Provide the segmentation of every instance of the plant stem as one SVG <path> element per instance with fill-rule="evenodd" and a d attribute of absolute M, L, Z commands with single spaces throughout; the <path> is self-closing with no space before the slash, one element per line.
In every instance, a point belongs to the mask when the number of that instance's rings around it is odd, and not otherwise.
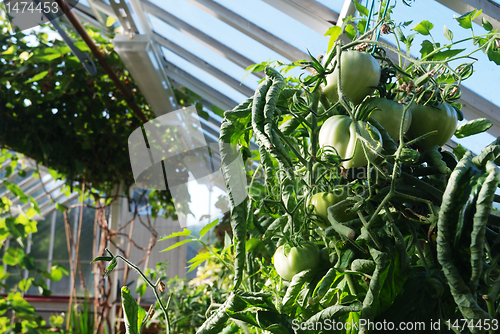
<path fill-rule="evenodd" d="M 138 272 L 138 273 L 144 280 L 153 291 L 158 302 L 164 314 L 166 322 L 166 334 L 170 334 L 170 322 L 168 313 L 166 308 L 162 301 L 157 289 L 157 285 L 159 284 L 160 280 L 159 280 L 154 284 L 147 278 L 139 268 L 126 259 L 120 255 L 119 254 L 114 257 L 116 260 L 117 258 L 122 260 L 123 261 L 129 266 Z M 169 301 L 170 303 L 170 297 L 169 299 L 168 303 Z"/>
<path fill-rule="evenodd" d="M 278 127 L 275 127 L 275 130 L 279 137 L 289 146 L 290 150 L 294 153 L 301 163 L 305 166 L 309 165 L 308 164 L 307 160 L 302 156 L 288 140 L 284 134 L 280 131 Z"/>

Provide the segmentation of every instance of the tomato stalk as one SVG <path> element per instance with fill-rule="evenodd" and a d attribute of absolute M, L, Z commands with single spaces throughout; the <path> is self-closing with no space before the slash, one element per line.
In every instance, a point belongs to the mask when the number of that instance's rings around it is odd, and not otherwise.
<path fill-rule="evenodd" d="M 318 130 L 316 113 L 318 108 L 319 98 L 321 94 L 319 90 L 312 94 L 313 98 L 311 112 L 311 125 L 309 133 L 310 139 L 310 148 L 309 152 L 310 154 L 310 158 L 308 162 L 309 180 L 309 184 L 312 188 L 315 184 L 315 172 L 313 169 L 313 165 L 317 155 L 318 137 L 317 139 Z"/>
<path fill-rule="evenodd" d="M 351 107 L 345 100 L 345 98 L 342 90 L 341 75 L 341 58 L 342 48 L 340 43 L 336 43 L 336 48 L 337 60 L 336 58 L 338 73 L 337 71 L 338 76 L 337 81 L 338 79 L 337 86 L 338 102 L 345 108 L 348 114 L 353 121 L 356 121 Z"/>
<path fill-rule="evenodd" d="M 154 285 L 140 269 L 128 260 L 122 256 L 118 254 L 113 257 L 113 260 L 120 259 L 137 272 L 141 276 L 144 281 L 153 291 L 160 307 L 165 317 L 166 327 L 166 333 L 169 334 L 171 333 L 170 326 L 171 326 L 169 317 L 167 309 L 169 306 L 171 299 L 171 295 L 169 298 L 166 305 L 163 302 L 158 292 L 159 285 L 161 281 L 160 277 Z M 105 250 L 110 252 L 107 249 Z"/>

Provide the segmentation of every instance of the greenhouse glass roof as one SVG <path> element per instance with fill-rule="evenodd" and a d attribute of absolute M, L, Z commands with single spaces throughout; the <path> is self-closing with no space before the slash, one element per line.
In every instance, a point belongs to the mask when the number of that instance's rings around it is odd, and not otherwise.
<path fill-rule="evenodd" d="M 324 36 L 325 31 L 336 22 L 345 1 L 309 0 L 254 0 L 250 1 L 212 0 L 128 0 L 124 3 L 130 10 L 137 32 L 150 35 L 156 46 L 168 74 L 173 81 L 199 93 L 206 100 L 224 109 L 236 105 L 252 94 L 262 74 L 251 74 L 241 83 L 245 73 L 245 68 L 253 64 L 273 60 L 287 62 L 306 58 L 308 50 L 314 56 L 326 53 L 328 37 Z M 454 16 L 458 16 L 474 8 L 483 9 L 483 13 L 475 20 L 476 24 L 484 16 L 498 29 L 500 18 L 500 8 L 498 1 L 484 0 L 420 0 L 411 2 L 410 8 L 398 0 L 391 16 L 400 22 L 413 20 L 415 24 L 425 19 L 435 23 L 434 35 L 441 35 L 440 29 L 445 25 L 454 32 L 456 40 L 469 33 L 459 28 Z M 477 53 L 480 65 L 475 67 L 476 74 L 463 83 L 465 90 L 462 101 L 464 105 L 466 118 L 476 118 L 484 115 L 494 121 L 495 125 L 489 132 L 494 136 L 500 135 L 500 97 L 496 92 L 496 85 L 491 84 L 492 74 L 500 72 L 495 64 L 484 59 L 484 55 Z M 81 1 L 76 10 L 81 20 L 105 28 L 108 16 L 119 20 L 119 11 L 107 1 L 95 0 Z M 411 54 L 418 54 L 422 37 L 417 36 Z M 478 34 L 484 29 L 477 24 L 473 27 Z M 360 1 L 364 5 L 368 5 L 368 1 Z M 388 37 L 387 43 L 395 43 Z M 410 25 L 405 33 L 410 33 Z M 116 28 L 118 22 L 111 28 Z M 491 138 L 486 136 L 486 142 Z"/>
<path fill-rule="evenodd" d="M 212 129 L 208 137 L 215 141 L 221 118 L 208 109 L 211 104 L 225 110 L 232 108 L 252 95 L 263 72 L 246 73 L 245 69 L 254 64 L 277 59 L 286 63 L 308 58 L 308 51 L 314 56 L 327 53 L 328 38 L 324 33 L 342 17 L 356 14 L 351 1 L 331 0 L 254 0 L 250 1 L 210 0 L 81 0 L 74 10 L 80 21 L 98 27 L 103 31 L 123 33 L 133 40 L 137 34 L 144 35 L 151 41 L 151 54 L 163 69 L 154 75 L 167 75 L 155 82 L 146 78 L 142 82 L 134 75 L 140 75 L 143 64 L 124 61 L 143 92 L 149 90 L 153 84 L 158 86 L 167 81 L 169 85 L 181 85 L 200 95 L 210 116 L 209 125 Z M 406 35 L 411 34 L 410 28 L 422 20 L 430 20 L 434 25 L 433 36 L 443 42 L 442 31 L 444 25 L 453 32 L 455 41 L 469 36 L 469 32 L 459 28 L 454 16 L 459 16 L 475 8 L 483 9 L 483 13 L 474 20 L 474 33 L 479 34 L 485 31 L 480 24 L 483 16 L 496 28 L 500 29 L 500 6 L 498 1 L 484 0 L 410 0 L 411 7 L 405 6 L 401 0 L 392 0 L 391 4 L 396 3 L 391 17 L 398 22 L 414 21 L 403 30 Z M 452 145 L 461 144 L 476 154 L 496 137 L 500 136 L 500 96 L 497 92 L 500 81 L 500 69 L 479 52 L 475 54 L 480 62 L 474 68 L 476 74 L 463 83 L 461 102 L 466 120 L 485 117 L 493 121 L 494 126 L 486 133 L 463 139 L 452 138 Z M 416 36 L 411 53 L 418 56 L 423 36 Z M 177 109 L 173 100 L 164 100 L 157 103 L 170 103 L 169 111 Z M 386 35 L 383 42 L 395 44 L 394 36 Z M 359 2 L 368 7 L 370 0 L 363 0 Z M 291 70 L 290 74 L 299 75 L 300 70 Z M 165 87 L 165 96 L 169 97 L 168 87 Z M 154 104 L 145 93 L 149 103 Z"/>

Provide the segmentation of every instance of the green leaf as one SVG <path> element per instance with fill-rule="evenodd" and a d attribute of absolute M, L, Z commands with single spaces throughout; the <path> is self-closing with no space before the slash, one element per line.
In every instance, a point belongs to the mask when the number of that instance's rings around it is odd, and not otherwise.
<path fill-rule="evenodd" d="M 399 40 L 404 43 L 406 44 L 407 42 L 407 40 L 404 34 L 399 26 L 395 28 L 395 32 L 398 39 Z"/>
<path fill-rule="evenodd" d="M 183 240 L 179 242 L 178 242 L 171 246 L 159 252 L 165 252 L 178 247 L 189 242 L 193 241 L 193 239 L 187 239 Z"/>
<path fill-rule="evenodd" d="M 201 238 L 210 230 L 215 226 L 218 224 L 219 220 L 218 218 L 212 222 L 203 227 L 199 233 Z"/>
<path fill-rule="evenodd" d="M 421 22 L 414 27 L 412 29 L 425 36 L 430 35 L 430 33 L 431 29 L 435 26 L 432 23 L 426 20 Z"/>
<path fill-rule="evenodd" d="M 369 13 L 368 9 L 362 5 L 357 2 L 356 0 L 352 0 L 352 1 L 354 4 L 357 11 L 363 16 L 368 17 Z"/>
<path fill-rule="evenodd" d="M 19 59 L 21 59 L 21 63 L 22 63 L 27 60 L 31 57 L 31 54 L 26 51 L 24 51 L 19 55 Z"/>
<path fill-rule="evenodd" d="M 113 270 L 116 266 L 117 265 L 117 261 L 116 258 L 113 258 L 106 269 L 106 271 L 104 277 L 108 277 L 109 275 Z"/>
<path fill-rule="evenodd" d="M 94 260 L 90 263 L 93 263 L 99 261 L 105 261 L 107 262 L 112 260 L 114 258 L 111 256 L 100 256 L 93 259 Z"/>
<path fill-rule="evenodd" d="M 474 15 L 473 15 L 471 19 L 473 20 L 477 18 L 482 12 L 482 8 L 481 10 L 476 11 Z"/>
<path fill-rule="evenodd" d="M 32 282 L 35 279 L 30 277 L 31 278 L 25 279 L 23 278 L 19 283 L 18 285 L 20 290 L 24 292 L 26 292 L 29 288 L 30 287 Z"/>
<path fill-rule="evenodd" d="M 27 203 L 28 199 L 28 198 L 19 186 L 15 184 L 9 182 L 5 180 L 4 182 L 3 180 L 3 185 L 11 192 L 18 197 L 22 203 Z"/>
<path fill-rule="evenodd" d="M 249 75 L 254 72 L 256 72 L 263 71 L 266 67 L 268 64 L 268 62 L 263 62 L 259 64 L 255 64 L 250 66 L 245 69 L 245 73 L 242 79 L 242 82 L 244 82 L 248 76 Z"/>
<path fill-rule="evenodd" d="M 41 212 L 37 202 L 36 201 L 33 197 L 30 197 L 29 200 L 32 204 L 34 206 L 30 209 L 34 209 L 40 216 L 41 214 Z"/>
<path fill-rule="evenodd" d="M 453 39 L 453 35 L 452 31 L 448 29 L 446 25 L 444 25 L 443 32 L 444 36 L 446 39 L 451 41 Z"/>
<path fill-rule="evenodd" d="M 33 59 L 37 61 L 48 62 L 52 61 L 53 60 L 61 57 L 61 54 L 59 53 L 50 53 L 52 54 L 40 55 L 34 56 Z"/>
<path fill-rule="evenodd" d="M 138 293 L 141 297 L 146 293 L 147 289 L 147 286 L 143 279 L 141 277 L 137 280 L 136 293 Z"/>
<path fill-rule="evenodd" d="M 433 43 L 428 40 L 424 40 L 421 45 L 420 54 L 421 52 L 421 57 L 423 58 L 433 51 L 434 51 L 434 47 Z"/>
<path fill-rule="evenodd" d="M 18 248 L 9 247 L 4 254 L 2 259 L 4 264 L 6 264 L 10 266 L 14 266 L 22 262 L 23 258 L 25 254 L 23 250 L 24 249 Z"/>
<path fill-rule="evenodd" d="M 338 26 L 332 26 L 334 27 L 330 27 L 324 35 L 325 36 L 330 36 L 330 37 L 327 50 L 328 54 L 332 48 L 335 42 L 338 38 L 342 32 L 342 28 Z"/>
<path fill-rule="evenodd" d="M 227 249 L 232 246 L 232 241 L 230 237 L 227 232 L 225 232 L 224 243 L 224 247 L 223 251 Z"/>
<path fill-rule="evenodd" d="M 166 240 L 172 238 L 180 236 L 187 236 L 191 234 L 191 231 L 184 228 L 184 230 L 180 232 L 175 232 L 171 234 L 160 239 L 158 240 L 161 241 Z"/>
<path fill-rule="evenodd" d="M 256 248 L 261 242 L 261 240 L 257 238 L 250 238 L 250 239 L 246 241 L 246 252 L 250 252 Z"/>
<path fill-rule="evenodd" d="M 5 55 L 14 54 L 16 50 L 16 47 L 13 45 L 11 45 L 11 46 L 1 54 Z"/>
<path fill-rule="evenodd" d="M 467 151 L 461 144 L 458 144 L 458 146 L 454 148 L 453 149 L 453 154 L 458 158 L 456 159 L 461 160 L 463 156 L 464 156 Z"/>
<path fill-rule="evenodd" d="M 367 20 L 365 19 L 360 19 L 358 23 L 357 24 L 357 28 L 359 32 L 359 34 L 364 34 L 366 30 Z"/>
<path fill-rule="evenodd" d="M 500 49 L 496 48 L 495 46 L 495 42 L 492 42 L 490 46 L 487 51 L 487 55 L 489 60 L 492 61 L 498 65 L 500 65 Z"/>
<path fill-rule="evenodd" d="M 345 33 L 349 39 L 354 40 L 356 37 L 356 33 L 355 29 L 352 25 L 348 24 L 347 24 L 344 29 Z"/>
<path fill-rule="evenodd" d="M 205 251 L 198 253 L 196 256 L 189 260 L 188 259 L 188 263 L 194 263 L 200 261 L 205 261 L 211 258 L 212 257 L 211 253 L 207 251 Z"/>
<path fill-rule="evenodd" d="M 483 17 L 482 20 L 482 26 L 485 30 L 489 31 L 493 30 L 493 28 L 492 24 Z"/>
<path fill-rule="evenodd" d="M 459 54 L 465 50 L 467 49 L 450 49 L 452 50 L 448 50 L 440 51 L 434 54 L 429 58 L 433 60 L 433 61 L 437 61 L 446 60 L 446 59 L 451 58 Z"/>
<path fill-rule="evenodd" d="M 458 138 L 462 138 L 466 137 L 487 131 L 489 129 L 493 126 L 493 123 L 489 120 L 485 118 L 475 119 L 458 125 L 454 135 Z"/>
<path fill-rule="evenodd" d="M 64 275 L 64 274 L 68 275 L 68 273 L 64 268 L 59 266 L 60 265 L 53 265 L 51 268 L 51 270 L 49 278 L 54 281 L 59 281 Z"/>
<path fill-rule="evenodd" d="M 460 26 L 466 29 L 471 29 L 472 27 L 472 21 L 473 17 L 476 12 L 476 8 L 475 10 L 468 12 L 467 12 L 459 17 L 455 16 L 453 17 L 456 19 Z"/>
<path fill-rule="evenodd" d="M 64 212 L 68 210 L 69 209 L 65 206 L 61 204 L 56 202 L 55 205 L 56 209 L 61 212 Z"/>
<path fill-rule="evenodd" d="M 141 307 L 137 304 L 136 300 L 132 297 L 128 288 L 124 286 L 121 290 L 122 301 L 122 305 L 124 312 L 124 318 L 125 322 L 126 334 L 139 334 L 141 331 L 143 321 L 146 316 L 146 311 Z"/>
<path fill-rule="evenodd" d="M 110 16 L 108 16 L 106 20 L 106 27 L 111 27 L 116 21 L 116 19 L 114 17 Z"/>

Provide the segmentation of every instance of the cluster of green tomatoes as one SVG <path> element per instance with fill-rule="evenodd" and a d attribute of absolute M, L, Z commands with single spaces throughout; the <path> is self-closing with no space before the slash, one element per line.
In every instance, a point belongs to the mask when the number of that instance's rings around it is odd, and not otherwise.
<path fill-rule="evenodd" d="M 377 128 L 368 122 L 368 119 L 374 119 L 383 127 L 395 142 L 399 142 L 403 133 L 405 140 L 412 140 L 429 133 L 434 133 L 416 142 L 413 146 L 423 151 L 435 146 L 443 146 L 454 134 L 459 116 L 454 107 L 445 102 L 422 104 L 412 103 L 406 106 L 402 100 L 396 101 L 381 97 L 367 97 L 373 93 L 381 78 L 381 65 L 370 53 L 351 50 L 341 53 L 341 76 L 340 85 L 342 94 L 359 107 L 369 111 L 365 113 L 354 113 L 366 115 L 357 119 L 352 112 L 348 115 L 337 115 L 329 117 L 322 125 L 317 139 L 321 150 L 332 151 L 342 159 L 341 165 L 344 169 L 367 166 L 367 156 L 375 160 L 377 153 L 381 152 L 383 147 L 382 136 Z M 275 253 L 273 261 L 278 274 L 286 280 L 291 280 L 294 275 L 306 269 L 314 269 L 319 263 L 319 251 L 313 243 L 305 242 L 297 246 L 287 244 L 280 246 Z M 322 228 L 329 226 L 328 213 L 327 209 L 348 197 L 348 188 L 340 187 L 332 193 L 323 192 L 314 194 L 307 204 L 314 206 L 313 213 L 324 222 L 315 222 Z M 327 75 L 327 83 L 323 88 L 323 93 L 333 105 L 339 101 L 339 76 L 338 65 L 333 72 Z M 335 220 L 341 223 L 357 218 L 357 213 L 348 211 L 347 206 L 336 208 L 332 213 Z M 366 149 L 367 143 L 371 149 Z"/>

